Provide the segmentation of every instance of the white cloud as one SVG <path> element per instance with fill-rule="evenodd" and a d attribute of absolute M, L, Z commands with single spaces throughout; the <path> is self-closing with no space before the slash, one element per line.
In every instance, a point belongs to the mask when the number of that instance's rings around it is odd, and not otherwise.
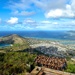
<path fill-rule="evenodd" d="M 11 17 L 7 22 L 7 23 L 12 24 L 17 24 L 18 22 L 18 18 L 16 17 Z"/>
<path fill-rule="evenodd" d="M 68 18 L 72 18 L 75 17 L 75 0 L 56 0 L 58 1 L 54 0 L 19 0 L 19 2 L 14 2 L 16 1 L 11 2 L 9 6 L 7 7 L 11 8 L 11 10 L 15 11 L 14 14 L 17 15 L 25 16 L 29 16 L 35 14 L 34 9 L 35 7 L 36 9 L 35 10 L 39 8 L 39 9 L 43 9 L 40 11 L 44 11 L 42 12 L 44 13 L 46 18 L 60 18 L 61 17 L 66 18 L 64 17 Z M 26 11 L 29 10 L 31 11 Z M 14 10 L 18 10 L 16 11 Z M 37 10 L 36 12 L 38 12 Z"/>
<path fill-rule="evenodd" d="M 72 6 L 67 4 L 65 9 L 58 9 L 50 10 L 49 12 L 45 13 L 46 18 L 58 18 L 62 17 L 69 18 L 74 18 L 75 16 L 74 12 L 71 7 Z"/>
<path fill-rule="evenodd" d="M 0 17 L 0 24 L 2 20 Z"/>
<path fill-rule="evenodd" d="M 58 1 L 52 0 L 20 0 L 17 2 L 16 2 L 13 0 L 10 2 L 9 8 L 12 8 L 13 10 L 16 9 L 24 10 L 33 8 L 32 4 L 34 4 L 34 6 L 35 6 L 47 11 L 47 10 L 59 8 L 64 8 L 65 3 L 66 5 L 67 0 L 56 0 Z"/>
<path fill-rule="evenodd" d="M 8 3 L 10 3 L 9 8 L 12 8 L 12 10 L 18 9 L 23 10 L 30 8 L 31 0 L 19 0 L 19 2 L 17 2 L 13 0 L 12 0 Z"/>
<path fill-rule="evenodd" d="M 32 0 L 35 5 L 40 8 L 46 11 L 48 11 L 52 9 L 60 8 L 64 8 L 65 4 L 66 4 L 67 0 L 56 0 L 58 1 L 54 0 Z"/>
<path fill-rule="evenodd" d="M 44 13 L 46 18 L 61 18 L 59 17 L 68 18 L 74 18 L 75 16 L 75 0 L 60 0 L 54 1 L 56 0 L 46 0 L 48 1 L 44 0 L 32 0 L 35 4 L 35 5 L 45 11 Z"/>
<path fill-rule="evenodd" d="M 17 11 L 15 11 L 12 13 L 13 15 L 24 16 L 30 16 L 36 13 L 32 11 L 31 12 L 25 11 L 21 11 L 20 13 L 17 9 Z"/>
<path fill-rule="evenodd" d="M 35 23 L 35 21 L 30 18 L 28 18 L 24 20 L 24 23 Z"/>
<path fill-rule="evenodd" d="M 41 23 L 46 24 L 50 24 L 52 22 L 45 20 L 43 21 L 41 21 Z"/>
<path fill-rule="evenodd" d="M 30 18 L 28 18 L 24 20 L 23 23 L 23 24 L 28 25 L 32 25 L 30 26 L 34 25 L 32 26 L 37 26 L 37 22 L 34 20 Z"/>
<path fill-rule="evenodd" d="M 71 7 L 75 12 L 75 0 L 71 0 L 71 4 L 70 2 L 71 5 Z"/>
<path fill-rule="evenodd" d="M 20 0 L 17 2 L 13 0 L 11 2 L 10 0 L 8 7 L 6 7 L 12 10 L 11 14 L 12 12 L 12 15 L 21 16 L 30 16 L 35 14 L 35 11 L 30 9 L 32 9 L 34 8 L 31 6 L 32 2 L 32 0 Z M 30 11 L 26 10 L 29 9 L 31 10 Z"/>
<path fill-rule="evenodd" d="M 51 10 L 47 13 L 45 14 L 46 18 L 52 18 L 53 17 L 54 18 L 63 16 L 63 11 L 60 9 L 54 9 L 56 10 Z"/>
<path fill-rule="evenodd" d="M 60 24 L 57 22 L 52 22 L 52 24 L 56 25 Z"/>

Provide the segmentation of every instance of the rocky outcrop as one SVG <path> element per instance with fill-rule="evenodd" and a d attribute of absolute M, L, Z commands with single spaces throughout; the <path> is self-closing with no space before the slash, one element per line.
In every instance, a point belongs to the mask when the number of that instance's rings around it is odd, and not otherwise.
<path fill-rule="evenodd" d="M 67 48 L 64 46 L 58 43 L 50 42 L 52 43 L 42 43 L 38 44 L 30 45 L 33 49 L 38 51 L 46 55 L 51 56 L 64 57 L 66 57 L 68 55 L 67 52 Z"/>
<path fill-rule="evenodd" d="M 36 40 L 36 41 L 34 41 L 33 38 L 32 41 L 33 43 L 30 44 L 31 48 L 35 49 L 36 50 L 44 54 L 49 56 L 55 56 L 56 57 L 57 56 L 57 57 L 68 57 L 68 56 L 75 56 L 75 50 L 72 49 L 68 47 L 70 47 L 59 43 L 59 42 L 56 42 L 56 41 L 50 41 L 50 40 Z M 31 41 L 31 40 L 30 40 Z M 34 43 L 35 42 L 35 43 Z"/>

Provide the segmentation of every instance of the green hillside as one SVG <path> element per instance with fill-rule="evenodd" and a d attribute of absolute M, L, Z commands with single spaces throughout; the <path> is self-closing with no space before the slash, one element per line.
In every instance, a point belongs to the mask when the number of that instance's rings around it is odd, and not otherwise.
<path fill-rule="evenodd" d="M 0 53 L 0 75 L 13 75 L 11 74 L 17 75 L 21 74 L 22 75 L 24 73 L 24 75 L 25 75 L 25 73 L 30 72 L 31 68 L 30 70 L 30 65 L 32 65 L 34 60 L 36 56 L 35 54 L 31 54 L 23 52 L 9 52 L 7 53 L 3 54 L 5 53 Z"/>

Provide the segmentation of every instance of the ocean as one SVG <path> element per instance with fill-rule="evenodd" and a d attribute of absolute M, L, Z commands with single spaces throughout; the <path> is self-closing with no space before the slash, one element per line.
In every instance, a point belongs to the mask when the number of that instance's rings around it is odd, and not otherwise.
<path fill-rule="evenodd" d="M 0 31 L 0 37 L 9 35 L 13 34 L 17 34 L 23 37 L 28 37 L 33 38 L 31 37 L 36 38 L 42 38 L 51 39 L 49 38 L 58 39 L 66 39 L 64 38 L 65 34 L 65 31 Z M 68 38 L 67 37 L 67 39 L 68 39 Z"/>

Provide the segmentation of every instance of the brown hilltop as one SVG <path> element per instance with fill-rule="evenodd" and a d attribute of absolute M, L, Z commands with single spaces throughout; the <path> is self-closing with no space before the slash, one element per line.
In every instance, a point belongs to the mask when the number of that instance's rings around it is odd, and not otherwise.
<path fill-rule="evenodd" d="M 16 35 L 18 34 L 12 34 L 14 35 L 5 36 L 1 38 L 0 39 L 0 44 L 6 44 L 4 43 L 9 44 L 22 44 L 27 43 L 26 39 L 23 38 L 23 37 Z"/>

